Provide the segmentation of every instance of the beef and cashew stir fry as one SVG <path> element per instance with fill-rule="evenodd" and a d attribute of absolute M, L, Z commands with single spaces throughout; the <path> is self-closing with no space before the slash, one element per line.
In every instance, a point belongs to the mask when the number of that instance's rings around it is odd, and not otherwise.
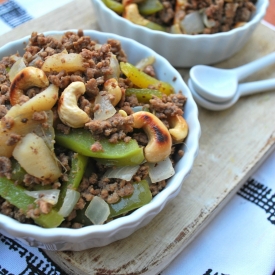
<path fill-rule="evenodd" d="M 211 34 L 221 32 L 225 32 L 243 25 L 250 20 L 256 8 L 255 6 L 256 0 L 172 0 L 102 0 L 106 6 L 133 23 L 145 27 L 155 30 L 168 32 L 175 34 L 188 34 L 192 35 L 199 34 Z"/>
<path fill-rule="evenodd" d="M 119 41 L 112 39 L 101 45 L 80 30 L 76 33 L 67 32 L 61 37 L 47 37 L 42 34 L 32 33 L 23 55 L 17 53 L 2 58 L 0 62 L 1 115 L 0 134 L 0 212 L 24 223 L 36 224 L 46 228 L 63 227 L 77 228 L 92 224 L 103 224 L 117 217 L 125 215 L 150 202 L 152 198 L 164 189 L 167 181 L 174 173 L 175 156 L 182 157 L 184 153 L 178 146 L 183 143 L 188 133 L 188 126 L 182 114 L 187 98 L 179 91 L 174 91 L 171 84 L 158 80 L 154 68 L 154 57 L 141 57 L 140 62 L 134 65 L 128 62 L 127 57 Z"/>

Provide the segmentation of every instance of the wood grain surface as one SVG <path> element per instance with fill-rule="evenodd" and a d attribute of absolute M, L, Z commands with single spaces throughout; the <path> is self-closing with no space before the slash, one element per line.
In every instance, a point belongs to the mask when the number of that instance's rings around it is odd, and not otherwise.
<path fill-rule="evenodd" d="M 199 118 L 202 129 L 202 135 L 200 141 L 200 149 L 191 174 L 185 182 L 179 195 L 162 210 L 150 223 L 127 238 L 113 243 L 104 247 L 91 249 L 79 252 L 63 252 L 45 251 L 57 264 L 69 274 L 79 275 L 102 274 L 121 274 L 125 275 L 134 274 L 149 274 L 156 275 L 162 270 L 185 248 L 222 208 L 275 147 L 275 95 L 274 90 L 240 99 L 236 105 L 225 111 L 215 112 L 199 108 Z M 0 46 L 10 41 L 28 35 L 33 31 L 41 32 L 50 30 L 81 29 L 98 29 L 95 13 L 92 8 L 92 2 L 88 0 L 76 0 L 44 16 L 26 23 L 18 27 L 1 37 Z M 259 25 L 251 38 L 242 50 L 231 58 L 216 65 L 217 67 L 232 68 L 246 63 L 275 50 L 275 33 L 263 25 Z M 275 77 L 275 64 L 250 77 L 245 81 L 251 81 Z M 189 69 L 178 69 L 185 81 L 189 78 Z"/>

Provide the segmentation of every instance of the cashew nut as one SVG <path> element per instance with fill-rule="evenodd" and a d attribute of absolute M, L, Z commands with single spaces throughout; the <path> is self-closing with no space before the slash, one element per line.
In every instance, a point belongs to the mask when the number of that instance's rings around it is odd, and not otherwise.
<path fill-rule="evenodd" d="M 124 12 L 123 17 L 134 23 L 138 25 L 146 26 L 150 21 L 146 19 L 142 16 L 140 15 L 137 4 L 133 3 L 131 3 L 124 6 Z"/>
<path fill-rule="evenodd" d="M 23 114 L 31 114 L 35 112 L 37 112 L 51 110 L 53 106 L 54 106 L 58 99 L 58 95 L 59 89 L 56 85 L 52 84 L 50 84 L 45 90 L 37 94 L 29 100 L 24 103 L 21 105 L 16 104 L 7 112 L 6 116 L 12 117 L 15 118 Z"/>
<path fill-rule="evenodd" d="M 171 127 L 169 130 L 170 133 L 174 142 L 182 142 L 186 137 L 188 133 L 188 125 L 186 121 L 182 116 L 178 115 L 174 116 L 170 116 L 168 119 L 169 126 Z"/>
<path fill-rule="evenodd" d="M 67 72 L 84 71 L 85 69 L 82 56 L 80 54 L 72 53 L 69 54 L 62 52 L 48 57 L 44 62 L 41 69 L 46 72 L 56 71 L 57 72 L 64 70 Z"/>
<path fill-rule="evenodd" d="M 12 152 L 16 144 L 8 145 L 9 141 L 12 137 L 15 134 L 20 136 L 24 136 L 29 133 L 34 131 L 38 127 L 44 129 L 40 121 L 34 120 L 32 118 L 34 112 L 47 111 L 52 109 L 56 102 L 58 98 L 58 92 L 59 90 L 57 86 L 51 84 L 45 90 L 31 98 L 31 99 L 21 105 L 17 104 L 13 106 L 1 120 L 0 127 L 0 155 L 2 156 L 11 157 Z M 5 125 L 5 120 L 10 121 L 14 121 L 9 129 Z"/>
<path fill-rule="evenodd" d="M 20 98 L 23 94 L 24 90 L 34 86 L 42 88 L 48 86 L 49 82 L 47 77 L 45 73 L 40 69 L 33 67 L 27 67 L 23 69 L 15 76 L 15 77 L 12 82 L 10 88 L 10 101 L 11 105 L 14 105 L 18 103 Z"/>
<path fill-rule="evenodd" d="M 109 94 L 113 95 L 113 98 L 110 100 L 113 106 L 116 106 L 121 99 L 122 95 L 122 93 L 121 89 L 118 84 L 118 82 L 115 78 L 111 78 L 107 80 L 106 80 L 104 84 L 104 90 L 108 92 Z"/>
<path fill-rule="evenodd" d="M 140 111 L 133 114 L 134 120 L 133 128 L 143 128 L 148 137 L 149 141 L 147 145 L 144 150 L 144 154 L 147 161 L 154 163 L 161 161 L 168 157 L 171 153 L 172 139 L 170 134 L 167 128 L 162 121 L 157 118 L 156 116 L 151 113 L 144 111 Z"/>
<path fill-rule="evenodd" d="M 78 82 L 72 82 L 63 92 L 59 100 L 58 107 L 58 113 L 59 117 L 63 123 L 71 127 L 75 128 L 79 128 L 84 126 L 90 119 L 90 118 L 87 113 L 80 109 L 77 104 L 78 98 L 85 93 L 85 86 L 83 82 L 82 82 L 76 81 Z"/>
<path fill-rule="evenodd" d="M 126 112 L 123 110 L 121 109 L 117 112 L 123 117 L 127 117 L 128 116 Z"/>

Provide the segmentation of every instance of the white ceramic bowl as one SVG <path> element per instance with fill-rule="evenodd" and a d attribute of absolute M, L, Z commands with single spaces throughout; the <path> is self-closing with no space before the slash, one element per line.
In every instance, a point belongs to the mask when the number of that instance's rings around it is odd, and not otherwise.
<path fill-rule="evenodd" d="M 182 34 L 172 34 L 159 31 L 155 31 L 148 28 L 137 25 L 123 18 L 105 6 L 102 0 L 91 0 L 95 9 L 100 29 L 105 32 L 109 32 L 133 39 L 151 48 L 164 57 L 175 67 L 191 67 L 200 64 L 213 64 L 229 58 L 240 50 L 246 43 L 261 20 L 264 16 L 269 3 L 269 0 L 257 0 L 256 11 L 251 19 L 248 23 L 241 27 L 225 32 L 213 34 L 188 35 Z"/>
<path fill-rule="evenodd" d="M 190 172 L 198 150 L 198 145 L 200 134 L 200 125 L 198 119 L 198 112 L 197 107 L 187 86 L 182 79 L 179 73 L 170 65 L 168 61 L 150 49 L 130 39 L 124 38 L 113 34 L 103 33 L 95 31 L 84 31 L 85 35 L 88 35 L 102 43 L 109 38 L 114 38 L 120 40 L 130 62 L 135 63 L 142 58 L 154 55 L 156 58 L 155 66 L 157 75 L 159 79 L 170 82 L 174 87 L 176 91 L 182 91 L 187 98 L 184 116 L 189 126 L 190 130 L 186 142 L 184 157 L 179 160 L 175 168 L 176 174 L 170 179 L 166 188 L 161 192 L 148 204 L 140 208 L 129 215 L 121 218 L 116 219 L 104 225 L 93 225 L 78 229 L 70 229 L 62 228 L 46 229 L 33 225 L 25 224 L 21 224 L 15 220 L 0 214 L 0 232 L 7 236 L 20 241 L 28 245 L 50 250 L 82 250 L 94 247 L 104 246 L 110 243 L 128 236 L 138 229 L 146 225 L 165 207 L 166 203 L 174 198 L 179 192 L 183 182 Z M 7 44 L 0 49 L 0 58 L 18 52 L 22 53 L 29 36 Z M 65 31 L 52 31 L 50 32 L 45 32 L 45 35 L 60 35 Z"/>

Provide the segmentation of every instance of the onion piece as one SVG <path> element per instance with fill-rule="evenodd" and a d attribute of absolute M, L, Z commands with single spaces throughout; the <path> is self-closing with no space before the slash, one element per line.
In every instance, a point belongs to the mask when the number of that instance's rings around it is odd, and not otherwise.
<path fill-rule="evenodd" d="M 42 127 L 41 123 L 36 126 L 33 130 L 33 132 L 42 138 L 50 150 L 51 148 L 52 152 L 54 149 L 55 131 L 53 127 L 53 114 L 52 110 L 50 110 L 45 112 L 47 116 L 47 120 L 46 122 L 48 126 L 46 127 Z"/>
<path fill-rule="evenodd" d="M 208 19 L 208 18 L 205 12 L 203 12 L 202 16 L 204 25 L 208 28 L 211 28 L 215 26 L 216 24 L 215 20 L 211 19 Z"/>
<path fill-rule="evenodd" d="M 175 174 L 175 170 L 174 169 L 171 161 L 169 157 L 164 160 L 160 162 L 156 163 L 148 163 L 149 169 L 149 176 L 151 179 L 152 183 L 155 183 L 169 178 Z"/>
<path fill-rule="evenodd" d="M 182 32 L 179 24 L 177 23 L 178 24 L 173 24 L 170 28 L 170 32 L 173 34 L 182 34 Z"/>
<path fill-rule="evenodd" d="M 130 181 L 135 174 L 138 170 L 140 166 L 138 165 L 134 166 L 125 166 L 114 168 L 110 168 L 105 172 L 104 176 L 108 178 L 113 178 L 122 179 L 128 181 Z"/>
<path fill-rule="evenodd" d="M 109 95 L 105 93 L 107 92 L 101 92 L 96 96 L 95 101 L 95 105 L 97 105 L 98 103 L 99 109 L 95 111 L 94 115 L 94 119 L 99 120 L 105 120 L 113 116 L 116 112 L 116 110 L 113 105 L 112 105 L 108 96 Z"/>
<path fill-rule="evenodd" d="M 199 11 L 194 11 L 194 12 L 187 14 L 184 18 L 180 23 L 180 25 L 184 33 L 189 34 L 195 34 L 202 33 L 203 29 L 204 31 L 204 26 L 203 22 L 202 17 Z"/>
<path fill-rule="evenodd" d="M 142 71 L 143 70 L 144 70 L 146 66 L 151 65 L 155 62 L 155 58 L 154 56 L 150 56 L 145 58 L 144 58 L 139 61 L 135 66 L 137 68 Z"/>
<path fill-rule="evenodd" d="M 35 62 L 38 60 L 42 60 L 41 56 L 39 55 L 43 50 L 44 52 L 44 48 L 43 48 L 33 56 L 33 60 L 30 62 L 28 66 L 34 66 L 35 68 Z"/>
<path fill-rule="evenodd" d="M 112 73 L 107 75 L 105 78 L 107 79 L 114 78 L 117 80 L 119 79 L 120 73 L 121 72 L 120 69 L 119 63 L 115 55 L 113 54 L 112 53 L 110 60 L 110 65 Z"/>
<path fill-rule="evenodd" d="M 60 191 L 59 189 L 51 189 L 49 190 L 43 190 L 27 191 L 26 189 L 25 193 L 29 196 L 38 199 L 40 199 L 53 205 L 54 205 L 57 203 Z"/>
<path fill-rule="evenodd" d="M 61 216 L 66 217 L 70 215 L 70 214 L 73 210 L 80 197 L 80 193 L 79 192 L 72 189 L 67 189 L 66 191 L 66 195 L 65 195 L 63 203 L 61 207 L 58 212 Z"/>
<path fill-rule="evenodd" d="M 10 60 L 16 62 L 19 58 L 23 58 L 17 54 L 14 54 L 9 57 Z"/>
<path fill-rule="evenodd" d="M 102 46 L 103 45 L 98 43 L 94 45 L 95 49 L 95 50 L 99 50 Z"/>
<path fill-rule="evenodd" d="M 87 217 L 93 224 L 98 225 L 103 224 L 107 219 L 110 214 L 110 210 L 109 206 L 102 198 L 95 196 L 90 203 L 87 208 L 85 212 L 85 214 Z"/>
<path fill-rule="evenodd" d="M 22 57 L 19 57 L 17 60 L 12 66 L 8 74 L 9 76 L 10 82 L 12 82 L 15 77 L 22 69 L 26 68 L 26 66 L 24 62 Z"/>

